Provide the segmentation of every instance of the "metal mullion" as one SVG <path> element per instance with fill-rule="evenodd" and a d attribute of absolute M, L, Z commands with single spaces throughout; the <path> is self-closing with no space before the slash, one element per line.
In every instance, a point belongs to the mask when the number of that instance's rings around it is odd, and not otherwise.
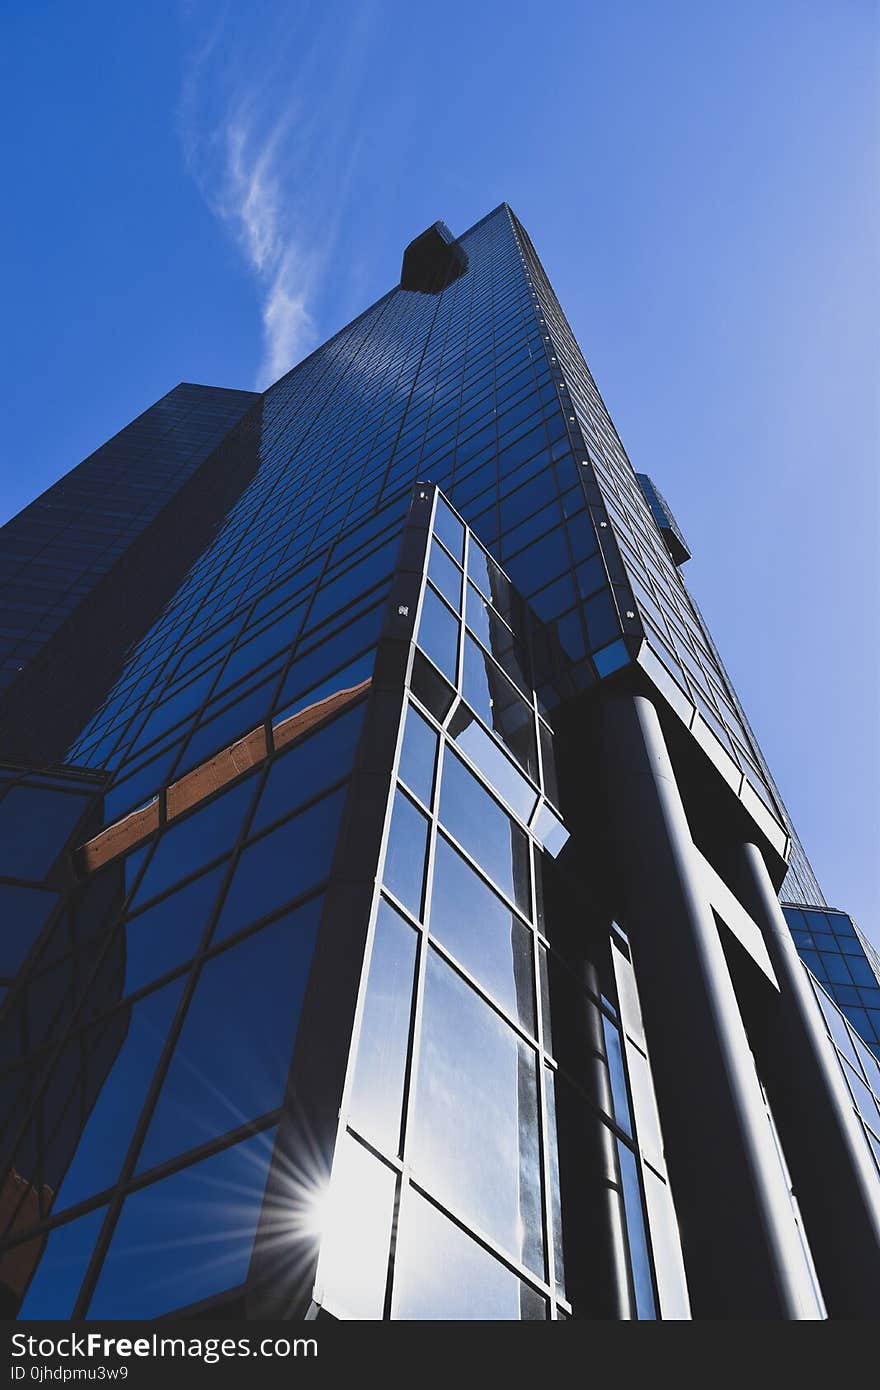
<path fill-rule="evenodd" d="M 532 928 L 532 980 L 535 1005 L 536 1035 L 538 1046 L 536 1062 L 537 1071 L 541 1161 L 543 1230 L 545 1266 L 550 1292 L 550 1316 L 556 1321 L 557 1310 L 556 1293 L 556 1267 L 552 1220 L 550 1147 L 550 1135 L 546 1091 L 546 1080 L 544 1064 L 544 1026 L 539 954 L 536 930 Z M 537 923 L 537 886 L 538 854 L 536 844 L 530 840 L 531 866 L 532 921 Z"/>
<path fill-rule="evenodd" d="M 433 806 L 430 818 L 422 908 L 422 921 L 417 927 L 417 952 L 413 977 L 408 1064 L 405 1071 L 404 1092 L 402 1099 L 400 1137 L 401 1172 L 397 1197 L 393 1235 L 395 1250 L 389 1262 L 389 1281 L 386 1293 L 386 1308 L 390 1316 L 394 1292 L 397 1227 L 401 1208 L 406 1203 L 405 1192 L 411 1181 L 407 1157 L 411 1127 L 415 1111 L 428 945 L 427 923 L 430 919 L 439 805 L 442 783 L 445 740 L 441 733 L 438 743 L 433 795 Z M 461 670 L 461 647 L 463 626 L 460 622 L 458 663 L 459 679 Z M 437 505 L 437 492 L 436 488 L 430 526 L 433 533 L 433 519 Z M 458 704 L 455 700 L 449 713 Z"/>
<path fill-rule="evenodd" d="M 143 1172 L 132 1175 L 124 1193 L 124 1197 L 165 1180 L 176 1173 L 191 1167 L 248 1139 L 270 1130 L 280 1119 L 281 1107 L 275 1107 L 249 1121 L 243 1122 L 218 1136 L 172 1157 Z"/>

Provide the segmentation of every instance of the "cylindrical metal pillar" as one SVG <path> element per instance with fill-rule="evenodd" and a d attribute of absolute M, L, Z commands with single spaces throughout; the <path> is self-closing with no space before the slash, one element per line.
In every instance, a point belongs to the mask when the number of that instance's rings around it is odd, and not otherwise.
<path fill-rule="evenodd" d="M 761 929 L 781 991 L 767 1029 L 767 1057 L 762 1069 L 830 1317 L 874 1320 L 880 1311 L 880 1185 L 846 1086 L 827 1039 L 821 1013 L 790 934 L 763 857 L 757 846 L 747 842 L 734 852 L 734 886 L 744 905 Z"/>
<path fill-rule="evenodd" d="M 657 712 L 646 695 L 610 692 L 597 705 L 597 748 L 607 808 L 609 866 L 630 941 L 663 1128 L 669 1176 L 677 1210 L 694 1317 L 808 1319 L 818 1315 L 785 1178 L 775 1148 L 750 1048 Z"/>

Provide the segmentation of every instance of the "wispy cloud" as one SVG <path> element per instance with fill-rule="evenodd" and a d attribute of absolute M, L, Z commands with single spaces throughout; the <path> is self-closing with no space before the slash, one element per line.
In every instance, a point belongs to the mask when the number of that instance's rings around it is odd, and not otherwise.
<path fill-rule="evenodd" d="M 234 7 L 212 8 L 209 20 L 196 2 L 188 4 L 185 17 L 195 37 L 187 63 L 180 104 L 180 131 L 187 165 L 210 209 L 229 228 L 259 288 L 263 349 L 255 384 L 261 389 L 287 371 L 318 342 L 313 304 L 345 200 L 357 150 L 355 118 L 357 89 L 365 67 L 370 6 L 358 7 L 359 21 L 340 26 L 332 5 L 318 5 L 281 6 L 260 19 L 249 6 L 247 27 Z"/>
<path fill-rule="evenodd" d="M 213 210 L 230 226 L 260 286 L 263 333 L 263 355 L 256 382 L 261 388 L 281 376 L 315 344 L 315 326 L 308 306 L 320 269 L 320 258 L 295 214 L 294 174 L 284 157 L 291 115 L 286 115 L 268 135 L 259 133 L 243 109 L 230 113 L 223 127 L 223 164 L 218 184 L 205 190 Z"/>

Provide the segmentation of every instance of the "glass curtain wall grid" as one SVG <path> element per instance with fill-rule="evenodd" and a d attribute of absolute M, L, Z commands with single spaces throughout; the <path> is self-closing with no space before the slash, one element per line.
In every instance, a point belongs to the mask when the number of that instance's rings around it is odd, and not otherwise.
<path fill-rule="evenodd" d="M 59 760 L 123 665 L 129 648 L 148 630 L 252 472 L 260 396 L 251 393 L 181 383 L 0 529 L 0 755 L 28 762 Z"/>
<path fill-rule="evenodd" d="M 831 1042 L 853 1106 L 857 1114 L 874 1163 L 880 1172 L 880 1067 L 876 1055 L 876 1049 L 866 1047 L 860 1034 L 851 1026 L 842 1006 L 837 1003 L 829 987 L 823 986 L 810 974 L 811 984 L 822 1013 L 828 1037 Z"/>
<path fill-rule="evenodd" d="M 620 1017 L 615 973 L 629 970 L 624 946 L 603 952 L 604 991 L 597 968 L 581 956 L 568 960 L 551 945 L 553 909 L 543 893 L 545 867 L 568 839 L 558 812 L 551 734 L 530 676 L 543 624 L 528 615 L 505 575 L 438 493 L 412 657 L 363 980 L 324 1222 L 315 1296 L 323 1313 L 346 1317 L 525 1319 L 571 1316 L 573 1302 L 596 1301 L 595 1284 L 604 1282 L 609 1303 L 622 1299 L 629 1316 L 656 1317 L 659 1281 L 666 1316 L 687 1316 L 687 1294 L 637 1008 Z M 568 1191 L 587 1182 L 598 1210 L 609 1200 L 608 1225 L 587 1253 L 590 1219 L 567 1202 Z M 637 1130 L 628 1062 L 645 1078 Z M 625 1263 L 622 1279 L 603 1264 L 616 1240 Z M 583 1047 L 592 1049 L 591 1065 L 584 1070 Z M 557 649 L 556 670 L 569 662 Z M 357 1219 L 365 1203 L 372 1217 Z"/>
<path fill-rule="evenodd" d="M 729 780 L 741 776 L 743 796 L 781 822 L 792 842 L 788 894 L 824 903 L 820 888 L 791 823 L 742 708 L 702 618 L 684 584 L 678 568 L 688 553 L 668 508 L 649 478 L 646 486 L 634 472 L 595 383 L 526 231 L 514 218 L 543 337 L 587 481 L 587 490 L 603 525 L 613 530 L 626 579 L 634 596 L 633 619 L 638 615 L 648 650 L 640 658 L 674 709 L 683 715 Z M 657 514 L 661 505 L 673 527 L 662 527 Z M 682 556 L 669 541 L 670 528 L 686 553 Z"/>
<path fill-rule="evenodd" d="M 355 1316 L 439 1317 L 569 1317 L 573 1295 L 591 1283 L 583 1271 L 584 1239 L 562 1203 L 566 1185 L 593 1168 L 596 1191 L 615 1195 L 615 1236 L 626 1261 L 622 1285 L 607 1284 L 632 1316 L 687 1316 L 687 1298 L 633 981 L 619 1006 L 617 978 L 629 970 L 625 941 L 604 952 L 602 987 L 596 967 L 557 953 L 549 940 L 541 864 L 568 839 L 558 808 L 551 731 L 534 690 L 533 662 L 544 661 L 543 689 L 565 677 L 568 660 L 487 553 L 433 488 L 420 487 L 416 505 L 434 525 L 420 540 L 411 515 L 400 554 L 411 563 L 415 544 L 424 573 L 395 572 L 378 649 L 367 655 L 387 685 L 397 628 L 417 635 L 405 644 L 407 681 L 390 683 L 395 713 L 385 779 L 388 818 L 378 890 L 364 901 L 373 939 L 364 967 L 345 1128 L 335 1148 L 330 1194 L 321 1194 L 320 1166 L 305 1180 L 300 1145 L 277 1150 L 263 1258 L 271 1260 L 282 1208 L 288 1241 L 292 1186 L 298 1190 L 304 1226 L 325 1205 L 319 1282 L 329 1310 Z M 22 1279 L 22 1250 L 43 1255 L 21 1316 L 137 1316 L 170 1312 L 184 1282 L 191 1302 L 244 1282 L 254 1239 L 205 1247 L 197 1239 L 210 1219 L 197 1200 L 202 1176 L 250 1171 L 248 1210 L 256 1223 L 270 1160 L 316 934 L 332 890 L 333 847 L 344 810 L 361 844 L 366 813 L 349 787 L 373 680 L 348 685 L 348 667 L 261 728 L 257 757 L 252 732 L 80 845 L 80 881 L 65 898 L 64 927 L 44 933 L 42 951 L 18 983 L 19 998 L 43 997 L 47 973 L 65 967 L 69 1007 L 46 1037 L 22 1043 L 7 1079 L 34 1097 L 25 1123 L 15 1109 L 9 1147 L 12 1173 L 29 1175 L 6 1231 L 10 1268 Z M 352 1227 L 344 1183 L 356 1177 L 384 1195 L 354 1243 L 339 1249 L 338 1231 Z M 423 1250 L 424 1227 L 471 1283 L 469 1300 L 460 1303 Z M 453 1118 L 445 1075 L 466 1080 L 456 1124 L 459 1152 L 432 1153 L 430 1135 Z M 193 1250 L 169 1262 L 166 1240 L 186 1200 Z M 91 978 L 114 981 L 85 1013 L 71 981 Z M 136 1283 L 122 1277 L 147 1228 L 154 1236 L 132 1266 Z M 579 1055 L 586 1025 L 594 1055 L 586 1076 Z M 548 1008 L 557 991 L 561 999 L 554 1041 Z M 392 1218 L 397 1255 L 387 1283 Z M 99 1067 L 90 1089 L 81 1073 Z M 77 943 L 91 942 L 85 965 Z"/>
<path fill-rule="evenodd" d="M 821 907 L 783 903 L 784 913 L 799 955 L 862 1039 L 875 1054 L 880 1056 L 880 958 L 849 915 L 838 910 Z"/>
<path fill-rule="evenodd" d="M 785 1245 L 796 1268 L 787 1305 L 751 1294 L 759 1316 L 860 1315 L 855 1273 L 871 1269 L 877 1126 L 866 1098 L 877 1089 L 855 1040 L 839 1065 L 841 1018 L 799 965 L 774 894 L 788 870 L 785 892 L 824 903 L 710 636 L 678 573 L 687 549 L 664 499 L 633 472 L 526 234 L 504 204 L 457 239 L 439 222 L 407 247 L 401 283 L 260 396 L 181 386 L 63 481 L 79 588 L 24 660 L 0 702 L 0 755 L 17 762 L 0 786 L 16 836 L 0 885 L 16 921 L 2 975 L 4 1225 L 0 1274 L 9 1315 L 48 1317 L 230 1316 L 535 1319 L 730 1316 L 726 1300 L 773 1283 L 753 1251 Z M 654 875 L 637 899 L 627 894 L 626 826 L 609 842 L 610 811 L 624 765 L 604 769 L 595 740 L 612 705 L 645 702 L 681 810 L 665 849 L 632 847 Z M 701 1275 L 718 1199 L 689 1165 L 724 1132 L 762 1159 L 729 1168 L 753 1230 L 730 1228 Z M 67 542 L 27 512 L 0 533 L 3 570 Z M 713 962 L 696 987 L 724 999 L 725 1024 L 706 1025 L 700 998 L 681 998 L 690 931 Z M 710 1062 L 696 1128 L 688 1058 L 734 1056 L 740 1112 Z M 846 1261 L 822 1214 L 821 1187 L 833 1181 L 853 1233 Z M 87 493 L 108 467 L 124 489 L 98 524 L 87 519 Z M 665 897 L 663 855 L 678 856 L 692 898 Z M 667 961 L 648 962 L 661 901 Z M 848 977 L 869 1019 L 875 985 Z M 61 665 L 74 675 L 64 709 L 55 699 Z"/>

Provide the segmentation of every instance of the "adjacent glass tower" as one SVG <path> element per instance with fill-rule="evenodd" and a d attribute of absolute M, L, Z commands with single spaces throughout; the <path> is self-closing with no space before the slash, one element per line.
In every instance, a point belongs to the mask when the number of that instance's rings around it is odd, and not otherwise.
<path fill-rule="evenodd" d="M 2 976 L 2 1287 L 6 1313 L 27 1318 L 195 1316 L 480 1319 L 871 1316 L 880 1267 L 880 1068 L 871 1053 L 878 983 L 847 977 L 858 999 L 845 999 L 807 951 L 802 912 L 831 915 L 706 627 L 680 576 L 690 551 L 656 483 L 633 471 L 526 233 L 505 204 L 458 238 L 438 222 L 406 248 L 400 284 L 261 396 L 182 386 L 56 486 L 76 502 L 56 535 L 51 491 L 0 532 L 0 567 L 16 576 L 0 710 L 0 903 L 7 926 Z"/>

